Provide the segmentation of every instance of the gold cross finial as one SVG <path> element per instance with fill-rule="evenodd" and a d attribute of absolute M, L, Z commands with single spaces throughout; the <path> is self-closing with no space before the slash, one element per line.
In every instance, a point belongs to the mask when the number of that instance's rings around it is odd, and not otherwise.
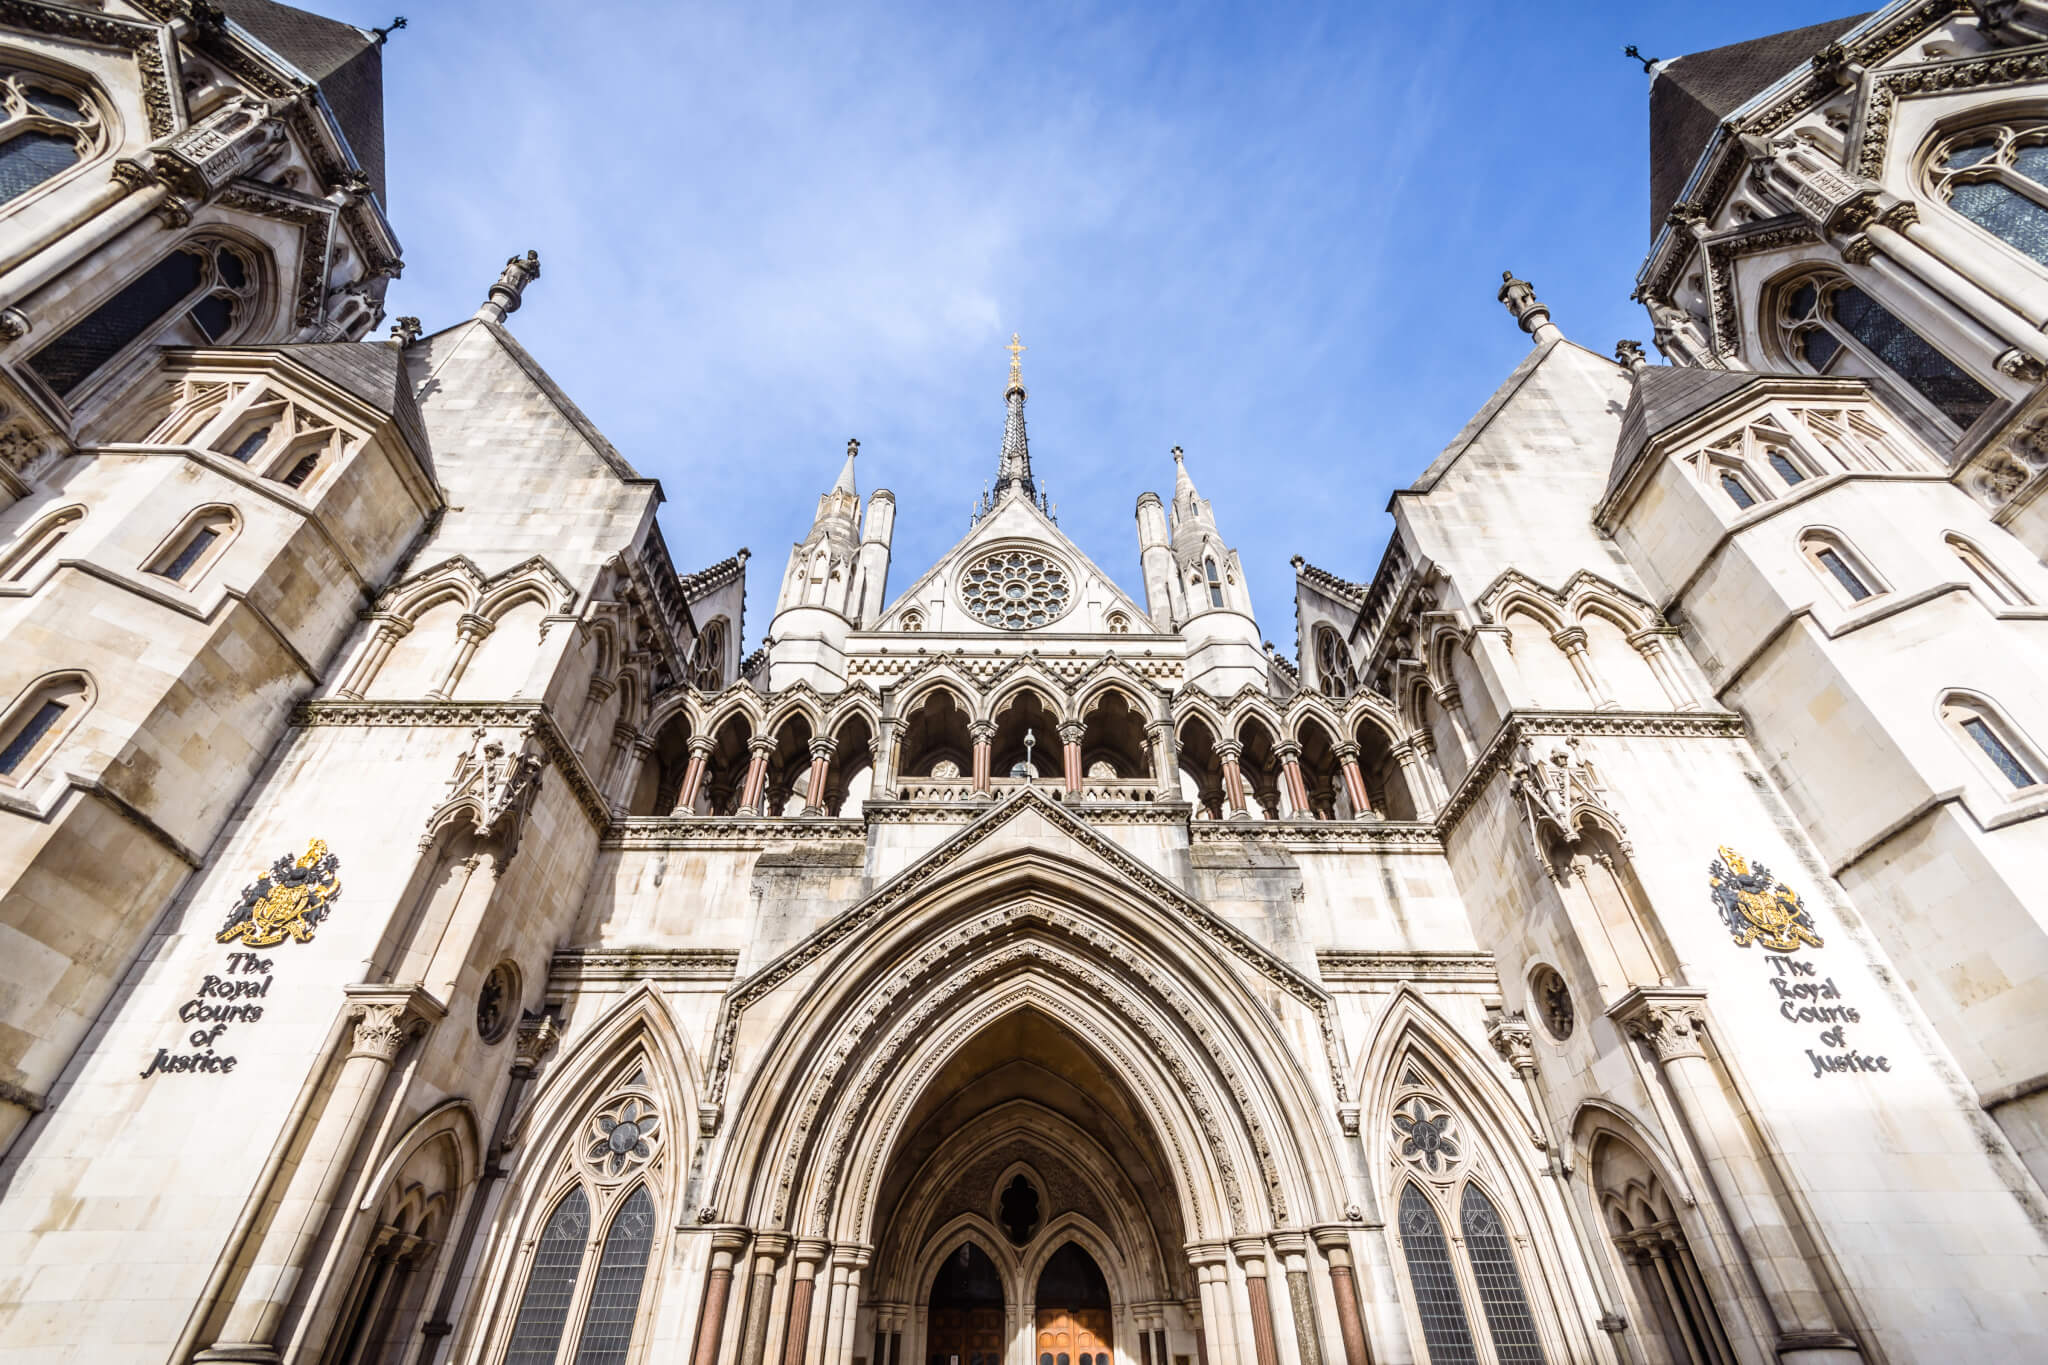
<path fill-rule="evenodd" d="M 1019 334 L 1013 332 L 1012 339 L 1007 348 L 1010 353 L 1010 383 L 1014 386 L 1021 386 L 1021 353 L 1026 349 L 1019 340 Z"/>

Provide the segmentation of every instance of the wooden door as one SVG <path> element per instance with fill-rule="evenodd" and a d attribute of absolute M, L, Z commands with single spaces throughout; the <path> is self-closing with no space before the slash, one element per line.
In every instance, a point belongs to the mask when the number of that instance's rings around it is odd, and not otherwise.
<path fill-rule="evenodd" d="M 1037 1365 L 1113 1365 L 1110 1310 L 1041 1308 L 1037 1313 L 1036 1332 Z"/>
<path fill-rule="evenodd" d="M 1001 1365 L 1005 1316 L 1003 1308 L 935 1308 L 931 1310 L 927 1335 L 927 1365 Z"/>

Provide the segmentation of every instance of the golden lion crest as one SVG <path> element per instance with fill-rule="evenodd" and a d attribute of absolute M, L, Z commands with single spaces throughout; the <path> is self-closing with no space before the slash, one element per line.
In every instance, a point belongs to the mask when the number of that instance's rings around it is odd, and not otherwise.
<path fill-rule="evenodd" d="M 1776 880 L 1760 862 L 1753 867 L 1731 849 L 1723 845 L 1709 870 L 1713 898 L 1738 947 L 1757 942 L 1774 951 L 1793 952 L 1803 944 L 1818 948 L 1823 946 L 1812 919 L 1795 892 Z"/>
<path fill-rule="evenodd" d="M 289 853 L 281 857 L 267 873 L 246 889 L 216 939 L 223 944 L 238 941 L 248 948 L 272 947 L 290 938 L 302 944 L 311 941 L 315 927 L 327 917 L 331 903 L 339 896 L 338 859 L 321 839 L 312 839 L 305 854 L 295 861 Z"/>

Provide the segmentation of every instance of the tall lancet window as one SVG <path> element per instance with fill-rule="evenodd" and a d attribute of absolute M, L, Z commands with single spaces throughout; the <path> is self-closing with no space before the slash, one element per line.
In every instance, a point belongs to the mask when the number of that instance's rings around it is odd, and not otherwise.
<path fill-rule="evenodd" d="M 634 1349 L 650 1267 L 655 1258 L 662 1223 L 655 1187 L 666 1167 L 666 1118 L 641 1066 L 589 1111 L 574 1134 L 557 1176 L 564 1185 L 545 1217 L 518 1291 L 518 1309 L 502 1354 L 503 1365 L 626 1365 Z"/>
<path fill-rule="evenodd" d="M 1222 585 L 1215 559 L 1211 557 L 1204 559 L 1204 569 L 1210 603 L 1210 607 L 1222 607 L 1224 603 Z"/>
<path fill-rule="evenodd" d="M 1934 194 L 1958 214 L 2035 262 L 2048 264 L 2048 121 L 2028 120 L 1971 129 L 1947 139 L 1930 160 L 1928 172 Z"/>
<path fill-rule="evenodd" d="M 95 102 L 82 90 L 38 73 L 0 70 L 0 204 L 11 202 L 98 154 L 106 147 L 106 130 Z"/>
<path fill-rule="evenodd" d="M 1450 1252 L 1437 1211 L 1416 1185 L 1405 1186 L 1399 1204 L 1401 1240 L 1431 1365 L 1476 1365 L 1478 1359 Z"/>
<path fill-rule="evenodd" d="M 1812 276 L 1777 291 L 1777 325 L 1784 350 L 1795 362 L 1815 372 L 1902 381 L 1909 393 L 1959 431 L 1968 428 L 1992 406 L 1996 398 L 1983 384 L 1858 286 L 1839 276 Z"/>

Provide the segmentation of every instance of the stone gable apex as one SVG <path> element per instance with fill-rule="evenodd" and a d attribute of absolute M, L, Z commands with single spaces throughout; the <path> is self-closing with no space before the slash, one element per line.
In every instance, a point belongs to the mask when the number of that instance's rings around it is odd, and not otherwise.
<path fill-rule="evenodd" d="M 874 630 L 880 632 L 902 631 L 904 613 L 929 596 L 930 585 L 943 581 L 950 589 L 957 571 L 983 547 L 1012 542 L 1038 543 L 1073 564 L 1081 581 L 1093 578 L 1102 584 L 1112 599 L 1107 608 L 1126 612 L 1133 635 L 1159 633 L 1143 608 L 1044 513 L 1025 497 L 1009 498 L 967 532 L 887 607 Z M 948 634 L 958 631 L 988 634 L 1006 638 L 1034 633 L 1003 631 L 966 618 L 945 627 Z M 1043 629 L 1057 632 L 1063 621 Z"/>
<path fill-rule="evenodd" d="M 997 833 L 1020 832 L 1035 851 L 1058 849 L 1085 855 L 1078 860 L 1154 904 L 1155 909 L 1188 925 L 1220 951 L 1316 1013 L 1331 1036 L 1330 997 L 1322 986 L 1179 888 L 1039 790 L 1024 787 L 800 941 L 735 984 L 721 1008 L 712 1061 L 712 1102 L 722 1102 L 741 1017 L 818 961 L 844 946 L 872 936 L 903 906 L 925 898 L 933 888 L 999 856 L 989 843 Z"/>

